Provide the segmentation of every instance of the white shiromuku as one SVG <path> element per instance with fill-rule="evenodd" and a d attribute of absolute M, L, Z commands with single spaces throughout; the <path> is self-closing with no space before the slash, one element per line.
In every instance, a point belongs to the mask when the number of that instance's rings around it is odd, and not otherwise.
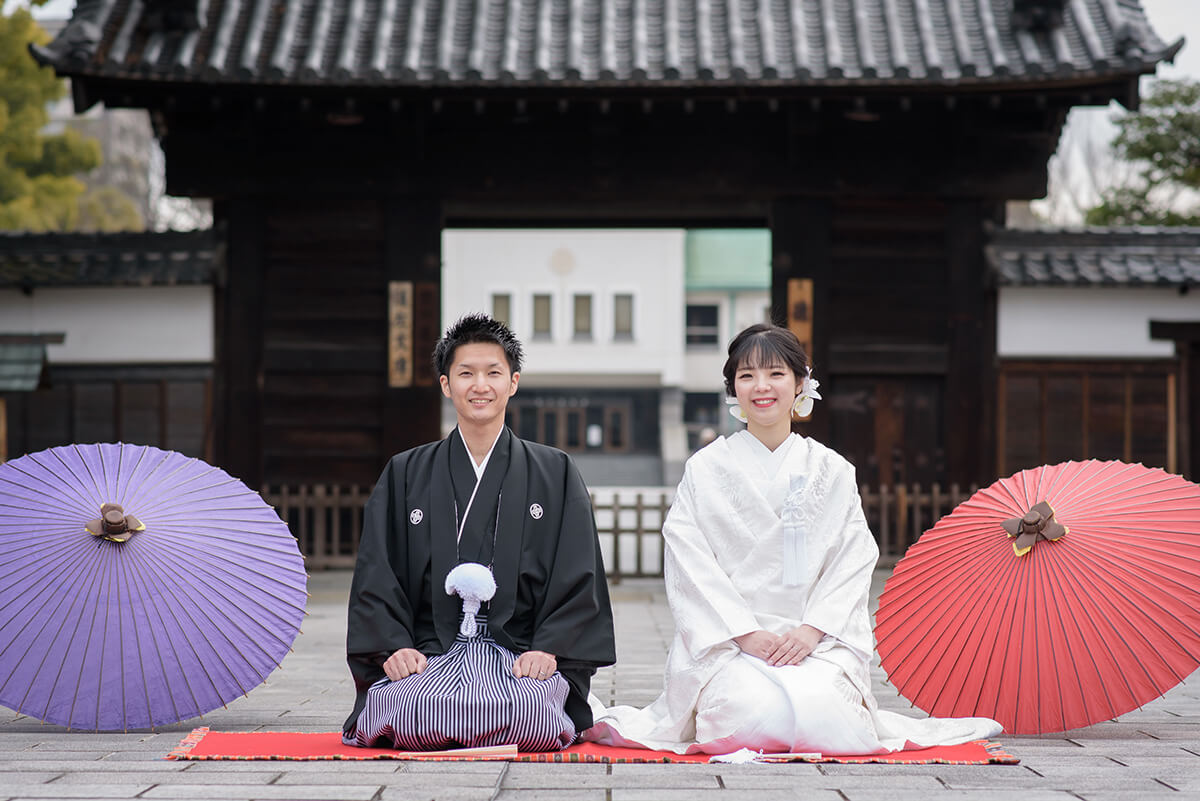
<path fill-rule="evenodd" d="M 864 517 L 852 466 L 834 451 L 812 440 L 792 434 L 773 452 L 746 430 L 712 442 L 689 460 L 664 527 L 666 591 L 677 629 L 666 663 L 663 694 L 644 710 L 625 706 L 596 711 L 596 724 L 583 738 L 605 744 L 672 750 L 681 753 L 728 753 L 744 747 L 769 752 L 815 752 L 825 754 L 868 754 L 964 742 L 994 736 L 1002 727 L 988 718 L 916 719 L 879 709 L 871 691 L 869 667 L 874 645 L 868 607 L 870 580 L 879 552 Z M 758 630 L 781 634 L 806 623 L 826 634 L 811 654 L 796 666 L 773 666 L 740 650 L 733 638 Z"/>

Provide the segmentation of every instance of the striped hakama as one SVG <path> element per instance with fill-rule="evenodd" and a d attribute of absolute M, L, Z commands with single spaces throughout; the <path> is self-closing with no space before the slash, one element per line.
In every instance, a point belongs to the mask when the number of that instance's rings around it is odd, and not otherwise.
<path fill-rule="evenodd" d="M 575 726 L 563 709 L 570 687 L 559 672 L 544 680 L 514 676 L 512 671 L 517 655 L 494 641 L 487 629 L 486 617 L 477 616 L 479 634 L 471 639 L 460 634 L 447 653 L 430 657 L 424 670 L 394 682 L 384 677 L 368 688 L 366 703 L 353 729 L 343 733 L 344 744 L 362 747 L 393 747 L 402 750 L 436 750 L 459 747 L 480 747 L 514 744 L 522 751 L 550 751 L 564 748 L 576 740 Z"/>

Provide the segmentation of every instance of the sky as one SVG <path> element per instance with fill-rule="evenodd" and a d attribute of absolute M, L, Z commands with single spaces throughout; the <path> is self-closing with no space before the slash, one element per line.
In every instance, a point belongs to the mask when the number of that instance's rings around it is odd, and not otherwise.
<path fill-rule="evenodd" d="M 1112 120 L 1125 110 L 1115 102 L 1108 107 L 1078 107 L 1071 112 L 1061 137 L 1057 154 L 1050 163 L 1050 184 L 1047 198 L 1033 202 L 1033 210 L 1051 225 L 1073 227 L 1083 224 L 1083 210 L 1098 202 L 1098 189 L 1119 182 L 1130 170 L 1117 163 L 1108 146 L 1117 131 Z M 1200 80 L 1200 17 L 1198 0 L 1140 0 L 1152 27 L 1169 46 L 1183 36 L 1186 42 L 1172 64 L 1161 63 L 1154 76 L 1144 76 L 1139 90 L 1144 97 L 1155 78 Z"/>

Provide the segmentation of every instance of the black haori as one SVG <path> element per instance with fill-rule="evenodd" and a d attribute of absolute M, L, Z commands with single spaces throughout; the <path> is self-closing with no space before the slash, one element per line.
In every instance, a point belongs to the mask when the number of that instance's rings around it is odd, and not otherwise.
<path fill-rule="evenodd" d="M 561 750 L 576 740 L 576 728 L 563 709 L 570 687 L 559 672 L 544 680 L 514 676 L 512 670 L 518 655 L 491 639 L 485 615 L 477 615 L 478 635 L 470 638 L 460 634 L 445 654 L 430 657 L 424 671 L 394 682 L 383 678 L 368 688 L 366 703 L 354 728 L 343 735 L 344 744 L 362 747 L 394 747 L 401 750 L 438 750 L 457 747 L 481 747 L 514 744 L 523 752 Z"/>

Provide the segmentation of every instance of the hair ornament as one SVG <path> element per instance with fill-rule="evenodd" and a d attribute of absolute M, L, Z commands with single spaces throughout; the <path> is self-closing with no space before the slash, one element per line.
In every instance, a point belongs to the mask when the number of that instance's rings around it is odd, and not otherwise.
<path fill-rule="evenodd" d="M 795 399 L 792 409 L 794 416 L 801 418 L 806 418 L 812 414 L 815 400 L 823 399 L 818 390 L 820 385 L 819 381 L 811 377 L 811 368 L 808 368 L 801 384 L 801 389 Z"/>
<path fill-rule="evenodd" d="M 743 409 L 738 404 L 736 397 L 726 397 L 725 401 L 729 406 L 729 412 L 734 418 L 743 423 L 747 423 L 748 419 Z"/>

